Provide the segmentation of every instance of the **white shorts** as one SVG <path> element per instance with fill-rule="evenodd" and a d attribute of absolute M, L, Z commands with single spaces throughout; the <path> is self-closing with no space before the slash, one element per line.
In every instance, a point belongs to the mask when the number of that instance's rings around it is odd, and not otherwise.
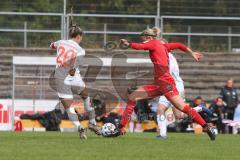
<path fill-rule="evenodd" d="M 83 81 L 81 76 L 79 72 L 75 72 L 75 75 L 73 76 L 68 75 L 64 80 L 57 78 L 55 80 L 57 89 L 57 93 L 60 99 L 61 98 L 73 99 L 73 94 L 80 94 L 83 90 L 85 87 L 85 83 Z"/>
<path fill-rule="evenodd" d="M 170 101 L 169 102 L 165 96 L 160 96 L 159 100 L 159 104 L 161 104 L 167 107 L 168 108 L 174 107 L 173 106 Z M 179 93 L 181 97 L 185 100 L 185 93 L 183 92 L 181 92 Z"/>

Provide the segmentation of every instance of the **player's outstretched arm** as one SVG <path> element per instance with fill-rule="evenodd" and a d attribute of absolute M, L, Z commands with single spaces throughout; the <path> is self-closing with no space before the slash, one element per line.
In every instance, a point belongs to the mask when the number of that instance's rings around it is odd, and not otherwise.
<path fill-rule="evenodd" d="M 185 45 L 181 43 L 177 42 L 173 43 L 167 43 L 163 45 L 167 48 L 168 52 L 170 52 L 175 49 L 179 49 L 190 54 L 196 61 L 198 61 L 203 58 L 203 55 L 201 53 L 193 51 L 188 47 Z"/>
<path fill-rule="evenodd" d="M 121 43 L 125 44 L 123 45 L 129 46 L 134 49 L 139 50 L 150 50 L 152 48 L 153 44 L 152 45 L 151 41 L 143 43 L 135 43 L 131 42 L 131 44 L 128 40 L 124 39 L 121 39 L 120 42 Z"/>

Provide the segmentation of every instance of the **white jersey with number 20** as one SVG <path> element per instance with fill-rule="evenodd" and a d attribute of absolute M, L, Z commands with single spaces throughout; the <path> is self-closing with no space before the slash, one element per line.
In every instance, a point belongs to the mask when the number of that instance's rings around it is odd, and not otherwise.
<path fill-rule="evenodd" d="M 55 81 L 58 94 L 59 98 L 73 98 L 73 94 L 76 93 L 76 94 L 80 94 L 83 89 L 85 88 L 85 84 L 83 81 L 78 68 L 80 57 L 84 56 L 85 54 L 85 50 L 78 45 L 75 41 L 71 40 L 60 40 L 51 44 L 51 48 L 56 48 L 57 50 L 56 66 L 55 73 Z M 69 70 L 73 68 L 77 69 L 76 70 L 75 74 L 73 76 L 69 75 Z"/>
<path fill-rule="evenodd" d="M 78 57 L 86 55 L 85 54 L 85 50 L 81 47 L 77 43 L 72 40 L 61 40 L 54 42 L 54 47 L 57 48 L 57 52 L 56 67 L 64 66 L 65 65 L 70 66 L 74 66 L 75 59 Z"/>

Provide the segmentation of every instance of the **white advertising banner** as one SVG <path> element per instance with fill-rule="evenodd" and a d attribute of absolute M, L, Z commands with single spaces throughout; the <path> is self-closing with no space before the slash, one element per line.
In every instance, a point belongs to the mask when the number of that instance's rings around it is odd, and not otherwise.
<path fill-rule="evenodd" d="M 58 100 L 35 100 L 35 101 L 28 99 L 20 99 L 14 100 L 14 118 L 13 118 L 12 114 L 13 110 L 12 99 L 0 99 L 0 130 L 11 130 L 12 128 L 12 120 L 16 117 L 18 117 L 22 114 L 28 113 L 27 114 L 39 113 L 43 113 L 47 111 L 53 110 L 56 106 L 58 104 Z"/>
<path fill-rule="evenodd" d="M 12 105 L 11 99 L 3 99 L 5 100 L 0 99 L 0 130 L 5 130 L 3 131 L 10 130 L 11 130 L 12 126 L 12 122 L 11 119 L 12 121 L 11 117 L 12 111 L 11 109 L 12 109 L 11 105 L 12 107 L 11 103 Z"/>

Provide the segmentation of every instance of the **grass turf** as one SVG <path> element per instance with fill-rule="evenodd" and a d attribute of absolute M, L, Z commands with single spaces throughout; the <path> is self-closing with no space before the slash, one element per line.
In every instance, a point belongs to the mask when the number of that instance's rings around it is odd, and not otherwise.
<path fill-rule="evenodd" d="M 88 133 L 88 140 L 83 141 L 78 139 L 78 133 L 44 132 L 0 132 L 0 160 L 81 160 L 122 160 L 126 159 L 137 160 L 201 160 L 240 160 L 240 135 L 219 135 L 216 141 L 210 141 L 206 135 L 195 135 L 191 133 L 170 133 L 167 140 L 155 140 L 156 133 L 132 134 L 127 134 L 126 136 L 115 138 L 105 138 L 94 135 L 92 133 Z"/>

